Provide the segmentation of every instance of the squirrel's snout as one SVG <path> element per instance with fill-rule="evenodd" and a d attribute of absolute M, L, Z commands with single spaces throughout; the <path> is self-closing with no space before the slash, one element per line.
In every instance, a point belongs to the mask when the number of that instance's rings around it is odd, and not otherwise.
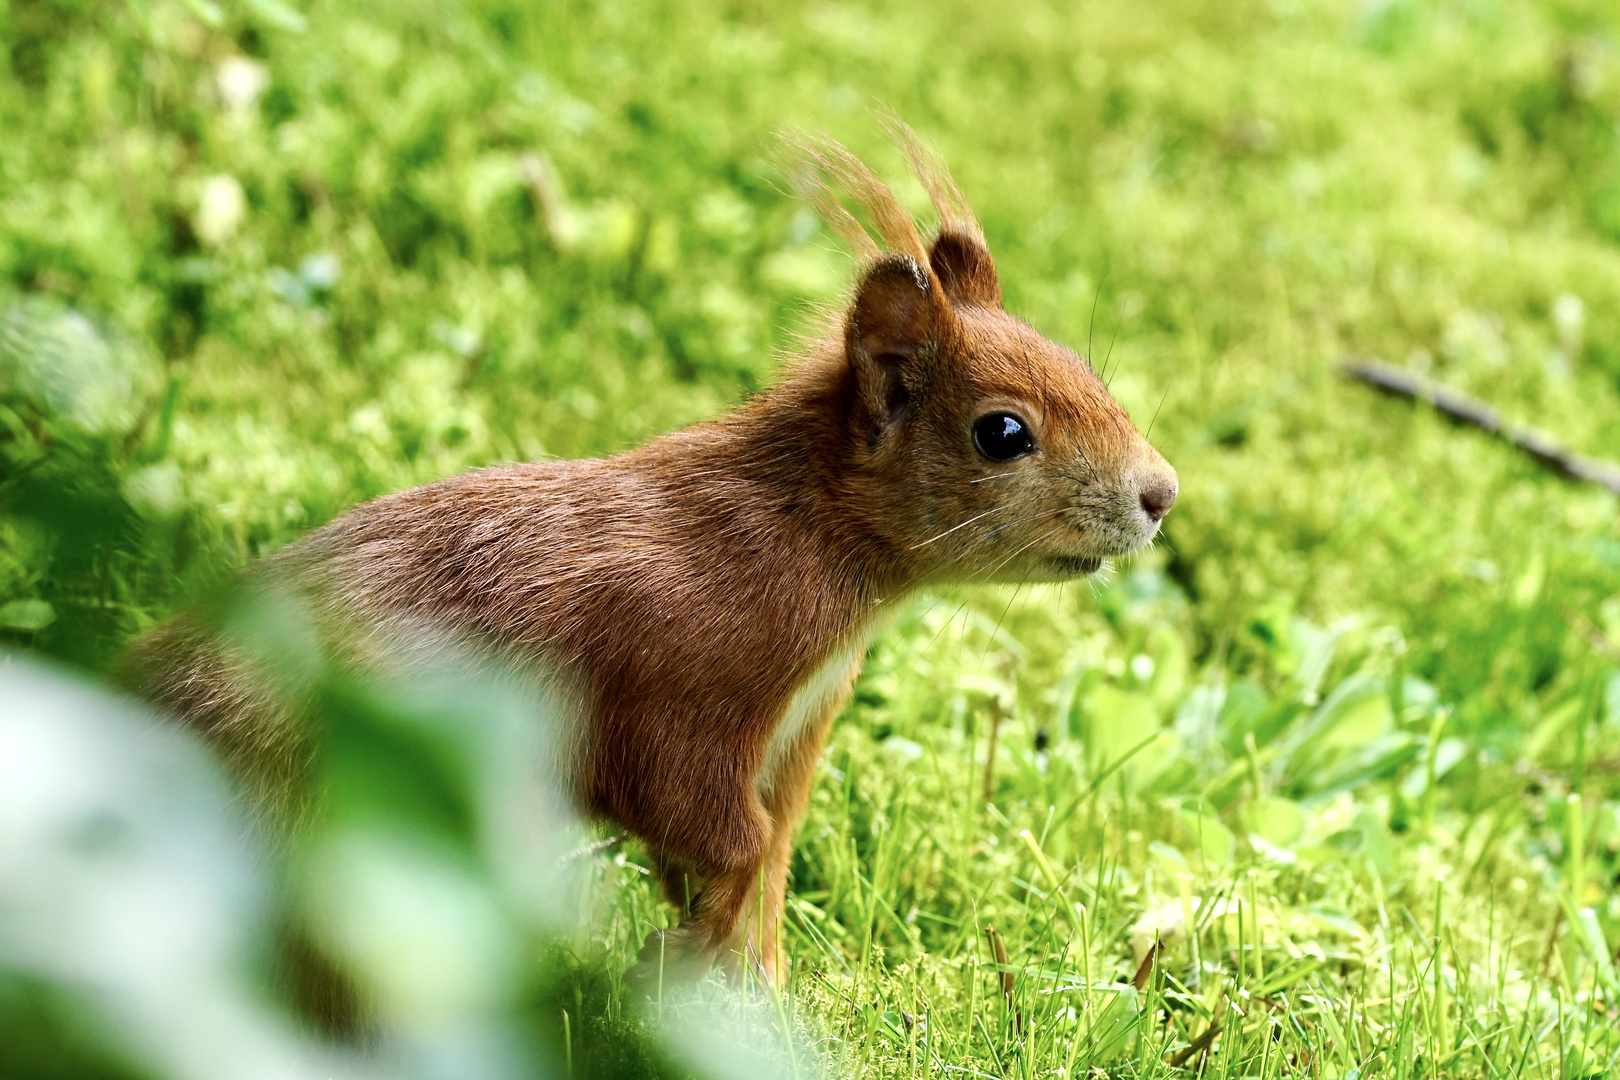
<path fill-rule="evenodd" d="M 1178 493 L 1177 482 L 1173 479 L 1152 481 L 1141 489 L 1139 495 L 1141 506 L 1152 521 L 1158 522 L 1167 514 L 1174 504 Z"/>
<path fill-rule="evenodd" d="M 1145 447 L 1145 452 L 1134 467 L 1131 485 L 1135 490 L 1140 507 L 1155 529 L 1172 508 L 1178 496 L 1178 474 L 1152 447 Z"/>

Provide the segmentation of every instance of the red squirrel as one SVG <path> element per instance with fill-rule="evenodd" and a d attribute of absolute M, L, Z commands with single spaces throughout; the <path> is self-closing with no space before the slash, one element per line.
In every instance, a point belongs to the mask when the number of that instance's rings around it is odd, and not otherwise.
<path fill-rule="evenodd" d="M 558 769 L 581 809 L 642 840 L 671 901 L 689 905 L 684 922 L 647 940 L 639 969 L 704 971 L 719 957 L 777 975 L 777 934 L 791 850 L 830 725 L 849 692 L 879 617 L 919 587 L 959 582 L 1072 580 L 1149 543 L 1177 497 L 1177 474 L 1132 424 L 1088 362 L 1004 311 L 998 275 L 980 227 L 942 164 L 904 126 L 892 132 L 931 198 L 941 223 L 927 244 L 889 187 L 830 138 L 799 141 L 800 189 L 863 260 L 857 285 L 837 324 L 773 386 L 726 415 L 609 458 L 498 465 L 381 498 L 356 508 L 262 562 L 251 575 L 297 590 L 327 623 L 361 635 L 414 625 L 479 645 L 535 672 L 567 677 L 577 748 Z M 241 769 L 295 775 L 308 751 L 294 719 L 275 710 L 204 621 L 183 615 L 137 642 L 131 661 L 139 689 L 210 737 Z M 838 188 L 862 211 L 886 246 L 882 250 L 835 194 Z"/>

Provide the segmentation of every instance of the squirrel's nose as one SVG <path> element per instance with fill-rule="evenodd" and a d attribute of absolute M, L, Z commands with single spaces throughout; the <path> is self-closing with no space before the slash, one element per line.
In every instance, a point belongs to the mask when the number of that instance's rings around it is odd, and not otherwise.
<path fill-rule="evenodd" d="M 1144 510 L 1153 521 L 1158 522 L 1169 512 L 1176 500 L 1178 488 L 1174 481 L 1156 481 L 1144 487 L 1140 493 L 1140 501 Z"/>

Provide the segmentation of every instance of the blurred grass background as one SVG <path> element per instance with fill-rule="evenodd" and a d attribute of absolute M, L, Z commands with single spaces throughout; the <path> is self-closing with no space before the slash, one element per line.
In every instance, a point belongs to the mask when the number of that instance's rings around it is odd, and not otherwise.
<path fill-rule="evenodd" d="M 1615 1057 L 1613 944 L 1620 944 L 1620 545 L 1615 497 L 1552 478 L 1515 451 L 1341 380 L 1339 360 L 1372 355 L 1437 377 L 1596 456 L 1620 455 L 1620 18 L 1599 0 L 1020 4 L 682 3 L 237 4 L 10 1 L 0 12 L 0 627 L 10 643 L 102 671 L 122 645 L 253 558 L 364 499 L 492 461 L 610 453 L 724 409 L 770 381 L 819 306 L 840 300 L 854 268 L 770 164 L 771 133 L 786 122 L 830 130 L 926 207 L 866 110 L 890 105 L 941 150 L 982 219 L 1014 312 L 1107 367 L 1113 390 L 1182 474 L 1164 546 L 1098 585 L 927 596 L 879 645 L 834 741 L 795 865 L 793 1018 L 844 1071 L 907 1076 L 950 1067 L 1029 1077 L 1095 1064 L 1152 1072 L 1221 1022 L 1214 1058 L 1229 1075 L 1598 1075 Z M 601 860 L 581 965 L 622 965 L 661 912 L 630 854 Z M 1165 955 L 1172 997 L 1131 1007 L 1130 1053 L 1096 1044 L 1142 957 L 1127 942 L 1139 917 L 1183 908 L 1200 928 Z M 1007 972 L 985 968 L 988 924 L 1004 943 Z M 1000 715 L 999 750 L 985 788 L 987 726 Z"/>

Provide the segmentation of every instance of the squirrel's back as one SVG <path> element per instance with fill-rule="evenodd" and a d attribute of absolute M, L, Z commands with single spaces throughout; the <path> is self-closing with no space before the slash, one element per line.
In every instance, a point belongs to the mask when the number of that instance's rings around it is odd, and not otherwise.
<path fill-rule="evenodd" d="M 483 469 L 367 502 L 254 566 L 237 596 L 269 596 L 312 626 L 327 656 L 374 671 L 439 655 L 446 642 L 481 653 L 568 692 L 572 782 L 585 808 L 610 815 L 638 789 L 637 775 L 661 763 L 613 752 L 647 743 L 630 729 L 657 729 L 659 749 L 700 756 L 715 732 L 689 722 L 696 715 L 737 717 L 738 725 L 765 724 L 761 702 L 786 703 L 798 685 L 856 636 L 876 605 L 882 574 L 852 565 L 862 546 L 816 477 L 828 468 L 798 410 L 830 387 L 811 364 L 796 379 L 727 419 L 666 437 L 614 458 L 507 465 Z M 296 702 L 252 649 L 200 611 L 175 619 L 138 642 L 126 665 L 134 688 L 203 731 L 248 773 L 275 790 L 297 787 L 309 744 Z"/>

